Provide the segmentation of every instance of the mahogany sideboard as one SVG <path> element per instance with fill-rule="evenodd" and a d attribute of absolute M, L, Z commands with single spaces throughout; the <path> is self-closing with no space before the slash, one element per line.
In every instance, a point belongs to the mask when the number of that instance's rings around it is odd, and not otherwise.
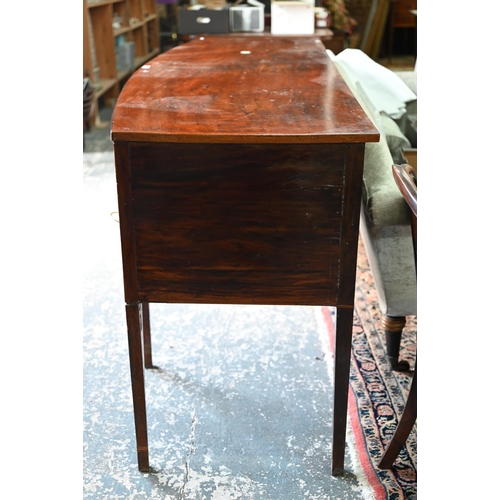
<path fill-rule="evenodd" d="M 138 463 L 139 471 L 149 471 L 144 369 L 152 366 L 149 312 L 149 303 L 174 303 L 298 305 L 329 305 L 337 308 L 334 374 L 332 474 L 336 474 L 344 470 L 348 387 L 362 175 L 365 143 L 379 141 L 379 134 L 333 66 L 319 38 L 258 37 L 238 36 L 198 39 L 161 54 L 137 70 L 120 93 L 112 118 L 111 137 L 114 143 L 124 282 L 124 287 Z"/>

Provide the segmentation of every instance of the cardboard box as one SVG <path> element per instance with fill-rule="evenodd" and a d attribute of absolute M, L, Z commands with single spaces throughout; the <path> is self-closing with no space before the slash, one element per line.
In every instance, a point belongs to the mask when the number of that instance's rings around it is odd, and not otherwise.
<path fill-rule="evenodd" d="M 304 35 L 314 34 L 315 28 L 315 4 L 314 0 L 271 0 L 271 33 L 277 35 L 293 35 L 306 34 Z"/>
<path fill-rule="evenodd" d="M 210 33 L 215 34 L 223 34 L 229 32 L 229 8 L 227 4 L 221 9 L 208 9 L 204 7 L 200 8 L 178 8 L 178 33 L 182 35 Z"/>

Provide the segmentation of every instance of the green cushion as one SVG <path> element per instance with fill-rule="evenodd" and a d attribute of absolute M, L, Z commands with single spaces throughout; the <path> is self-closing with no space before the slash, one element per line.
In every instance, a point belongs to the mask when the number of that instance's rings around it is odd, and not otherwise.
<path fill-rule="evenodd" d="M 387 143 L 394 163 L 399 164 L 404 163 L 405 161 L 401 152 L 402 148 L 411 148 L 411 144 L 407 137 L 403 133 L 397 123 L 390 117 L 382 113 L 381 112 L 380 118 L 384 131 Z"/>
<path fill-rule="evenodd" d="M 334 61 L 336 67 L 348 85 L 367 115 L 378 129 L 381 135 L 379 143 L 366 143 L 363 179 L 363 199 L 366 206 L 366 211 L 371 223 L 376 226 L 394 226 L 402 224 L 409 224 L 411 219 L 408 207 L 394 180 L 392 172 L 393 158 L 386 138 L 383 124 L 384 118 L 369 101 L 365 93 L 351 82 L 346 72 L 341 65 Z"/>

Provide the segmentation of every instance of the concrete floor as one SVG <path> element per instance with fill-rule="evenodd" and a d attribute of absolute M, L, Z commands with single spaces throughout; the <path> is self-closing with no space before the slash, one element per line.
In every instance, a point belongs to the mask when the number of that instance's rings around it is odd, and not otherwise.
<path fill-rule="evenodd" d="M 151 321 L 155 369 L 146 371 L 146 381 L 151 472 L 146 474 L 137 471 L 121 268 L 121 257 L 114 171 L 113 152 L 84 153 L 83 175 L 84 187 L 84 425 L 84 499 L 266 499 L 270 500 L 321 499 L 362 499 L 371 497 L 352 449 L 346 448 L 346 475 L 333 478 L 330 473 L 331 455 L 332 387 L 330 367 L 323 355 L 323 332 L 314 307 L 301 307 L 178 305 L 151 304 Z"/>
<path fill-rule="evenodd" d="M 110 131 L 111 119 L 113 111 L 112 107 L 101 106 L 99 109 L 99 117 L 98 124 L 90 127 L 90 130 L 84 131 L 83 153 L 100 152 L 113 152 L 113 144 L 110 138 Z"/>

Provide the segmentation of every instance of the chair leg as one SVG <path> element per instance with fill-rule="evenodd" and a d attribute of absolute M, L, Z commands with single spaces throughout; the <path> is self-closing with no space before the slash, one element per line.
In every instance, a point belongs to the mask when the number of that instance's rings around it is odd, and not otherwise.
<path fill-rule="evenodd" d="M 353 307 L 349 308 L 337 308 L 335 339 L 334 364 L 334 393 L 333 416 L 333 438 L 332 461 L 332 475 L 336 476 L 340 474 L 344 471 L 344 466 L 346 435 L 348 401 L 349 379 L 351 352 L 352 335 L 353 313 Z"/>
<path fill-rule="evenodd" d="M 384 315 L 382 319 L 383 326 L 385 331 L 387 359 L 389 360 L 392 369 L 396 371 L 409 371 L 409 363 L 405 360 L 399 360 L 399 354 L 401 341 L 402 331 L 406 324 L 406 317 L 392 317 Z"/>
<path fill-rule="evenodd" d="M 149 472 L 148 438 L 147 433 L 146 405 L 145 396 L 144 373 L 143 361 L 139 304 L 126 304 L 126 315 L 128 335 L 130 365 L 132 392 L 134 412 L 138 466 L 140 472 Z"/>
<path fill-rule="evenodd" d="M 404 410 L 395 432 L 379 463 L 379 469 L 390 469 L 398 455 L 404 446 L 417 418 L 417 368 L 415 367 L 413 378 L 410 390 Z"/>
<path fill-rule="evenodd" d="M 141 326 L 143 343 L 144 355 L 144 364 L 146 368 L 153 368 L 151 342 L 150 325 L 149 302 L 141 302 L 141 306 L 140 310 L 141 314 Z"/>

